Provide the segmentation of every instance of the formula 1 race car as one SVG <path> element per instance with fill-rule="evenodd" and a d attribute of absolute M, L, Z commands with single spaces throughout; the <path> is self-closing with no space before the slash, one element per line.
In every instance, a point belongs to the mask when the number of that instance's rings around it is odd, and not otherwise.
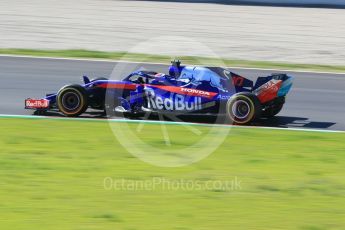
<path fill-rule="evenodd" d="M 80 85 L 75 84 L 62 87 L 56 94 L 48 94 L 44 99 L 25 99 L 25 109 L 34 109 L 39 114 L 52 110 L 56 110 L 69 117 L 76 117 L 82 114 L 89 108 L 105 111 L 109 114 L 143 115 L 149 113 L 163 113 L 189 115 L 225 115 L 232 122 L 236 124 L 246 124 L 261 117 L 272 117 L 280 112 L 285 102 L 285 98 L 292 85 L 293 78 L 285 74 L 274 74 L 264 77 L 258 77 L 255 83 L 250 80 L 221 67 L 181 66 L 180 61 L 173 61 L 169 69 L 169 74 L 159 73 L 151 71 L 135 71 L 121 81 L 102 78 L 91 80 L 84 75 L 84 84 Z"/>

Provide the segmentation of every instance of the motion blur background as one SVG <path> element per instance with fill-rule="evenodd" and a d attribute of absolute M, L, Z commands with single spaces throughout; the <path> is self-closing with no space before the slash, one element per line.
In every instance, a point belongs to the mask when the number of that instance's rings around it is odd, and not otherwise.
<path fill-rule="evenodd" d="M 215 1 L 211 0 L 189 1 L 129 1 L 107 0 L 75 0 L 71 1 L 51 0 L 15 0 L 0 0 L 0 48 L 69 49 L 81 49 L 111 51 L 128 51 L 134 46 L 152 37 L 171 36 L 163 40 L 156 50 L 152 50 L 152 54 L 166 54 L 166 50 L 171 50 L 170 41 L 178 36 L 192 38 L 211 48 L 218 56 L 234 59 L 289 62 L 296 63 L 344 65 L 345 55 L 345 16 L 344 11 L 345 3 L 341 0 L 328 1 L 324 0 L 289 0 L 279 1 L 273 0 L 231 1 Z M 181 42 L 178 50 L 188 50 L 188 54 L 201 56 L 208 55 L 199 50 L 193 50 L 187 42 Z M 295 7 L 276 7 L 283 5 Z M 264 4 L 268 6 L 257 6 Z"/>

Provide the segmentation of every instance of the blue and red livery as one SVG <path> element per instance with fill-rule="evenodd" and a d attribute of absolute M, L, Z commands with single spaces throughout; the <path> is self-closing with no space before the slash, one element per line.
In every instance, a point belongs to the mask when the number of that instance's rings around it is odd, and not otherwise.
<path fill-rule="evenodd" d="M 149 113 L 162 113 L 190 115 L 202 114 L 207 115 L 225 115 L 228 119 L 237 124 L 247 124 L 261 117 L 272 117 L 279 113 L 285 102 L 285 98 L 292 85 L 293 78 L 285 74 L 275 74 L 265 77 L 259 77 L 255 82 L 234 73 L 227 69 L 218 67 L 182 66 L 179 61 L 173 61 L 169 69 L 169 74 L 159 73 L 151 71 L 135 71 L 122 80 L 110 80 L 101 78 L 91 81 L 84 75 L 84 85 L 68 85 L 61 88 L 57 93 L 48 95 L 41 99 L 25 99 L 25 109 L 34 109 L 40 113 L 52 110 L 57 110 L 66 116 L 74 117 L 82 114 L 89 108 L 106 111 L 108 115 L 121 113 L 129 115 L 143 115 Z"/>

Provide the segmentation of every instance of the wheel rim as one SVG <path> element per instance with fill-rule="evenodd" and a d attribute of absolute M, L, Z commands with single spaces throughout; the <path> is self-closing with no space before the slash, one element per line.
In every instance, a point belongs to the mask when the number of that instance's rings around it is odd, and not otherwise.
<path fill-rule="evenodd" d="M 234 116 L 238 119 L 245 119 L 250 114 L 251 110 L 250 106 L 246 101 L 242 100 L 238 100 L 233 104 L 232 108 L 232 112 Z"/>
<path fill-rule="evenodd" d="M 67 110 L 72 111 L 76 109 L 80 106 L 80 99 L 79 95 L 74 92 L 68 92 L 63 95 L 61 100 L 63 107 Z"/>

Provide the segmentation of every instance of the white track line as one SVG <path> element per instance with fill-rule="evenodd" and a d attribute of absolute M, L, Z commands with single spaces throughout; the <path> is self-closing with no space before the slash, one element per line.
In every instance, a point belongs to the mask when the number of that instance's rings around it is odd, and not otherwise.
<path fill-rule="evenodd" d="M 33 119 L 42 119 L 57 120 L 80 121 L 94 121 L 107 122 L 130 123 L 139 123 L 156 124 L 179 125 L 190 125 L 194 126 L 213 127 L 231 128 L 252 129 L 259 129 L 274 130 L 297 131 L 313 132 L 332 133 L 345 133 L 345 131 L 337 130 L 310 129 L 298 128 L 286 128 L 274 127 L 252 126 L 244 126 L 220 124 L 206 124 L 202 123 L 184 122 L 159 121 L 149 120 L 134 120 L 120 119 L 86 118 L 78 118 L 56 117 L 43 116 L 25 115 L 18 115 L 0 114 L 0 118 L 10 118 Z"/>
<path fill-rule="evenodd" d="M 119 63 L 130 63 L 139 64 L 143 63 L 155 65 L 168 65 L 167 63 L 151 62 L 143 62 L 124 60 L 114 60 L 104 59 L 82 58 L 78 58 L 56 57 L 43 57 L 27 55 L 14 55 L 0 54 L 0 57 L 7 57 L 28 58 L 37 59 L 58 60 L 62 60 L 77 61 L 98 62 Z M 306 73 L 326 74 L 339 75 L 345 75 L 345 71 L 344 73 L 340 72 L 330 72 L 301 70 L 277 69 L 262 68 L 242 67 L 238 67 L 230 66 L 227 68 L 236 69 L 252 70 L 269 71 L 281 71 L 285 72 Z"/>

